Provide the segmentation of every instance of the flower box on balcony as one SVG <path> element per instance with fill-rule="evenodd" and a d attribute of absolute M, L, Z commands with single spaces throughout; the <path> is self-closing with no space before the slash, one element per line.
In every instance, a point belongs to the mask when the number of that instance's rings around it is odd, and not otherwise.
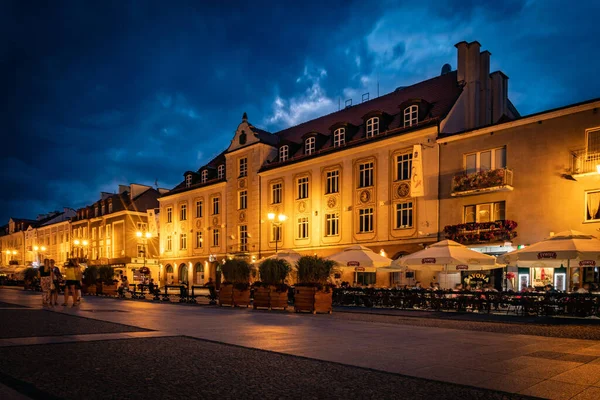
<path fill-rule="evenodd" d="M 476 172 L 471 174 L 461 173 L 454 176 L 452 184 L 451 196 L 461 196 L 486 192 L 509 190 L 513 190 L 512 184 L 513 178 L 513 171 L 502 167 L 501 169 L 496 169 Z"/>
<path fill-rule="evenodd" d="M 445 226 L 444 231 L 447 238 L 462 244 L 469 244 L 484 243 L 512 241 L 517 235 L 515 229 L 517 225 L 516 221 L 506 220 L 499 220 L 499 221 L 479 223 L 468 223 Z"/>

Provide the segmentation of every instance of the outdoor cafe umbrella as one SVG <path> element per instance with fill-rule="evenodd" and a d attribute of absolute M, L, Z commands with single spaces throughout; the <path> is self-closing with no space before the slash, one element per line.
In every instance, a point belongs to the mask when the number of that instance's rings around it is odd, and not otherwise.
<path fill-rule="evenodd" d="M 329 256 L 327 258 L 343 266 L 354 267 L 361 267 L 373 269 L 389 266 L 392 260 L 379 254 L 374 252 L 367 247 L 359 245 L 354 245 L 344 249 L 342 251 Z"/>
<path fill-rule="evenodd" d="M 568 269 L 574 266 L 581 267 L 594 267 L 600 265 L 600 240 L 591 235 L 572 230 L 568 230 L 559 233 L 551 237 L 519 250 L 508 253 L 502 257 L 502 261 L 513 266 L 517 264 L 526 266 L 558 267 L 565 264 Z"/>
<path fill-rule="evenodd" d="M 303 256 L 294 250 L 286 249 L 279 251 L 275 254 L 264 259 L 259 261 L 258 264 L 267 259 L 282 259 L 286 261 L 295 269 L 297 261 Z"/>
<path fill-rule="evenodd" d="M 496 258 L 470 249 L 465 246 L 451 240 L 445 240 L 436 243 L 422 250 L 402 257 L 392 262 L 392 267 L 406 266 L 410 269 L 418 271 L 442 271 L 446 272 L 446 287 L 447 285 L 447 272 L 459 272 L 464 270 L 473 271 L 487 270 L 504 267 L 496 263 Z"/>

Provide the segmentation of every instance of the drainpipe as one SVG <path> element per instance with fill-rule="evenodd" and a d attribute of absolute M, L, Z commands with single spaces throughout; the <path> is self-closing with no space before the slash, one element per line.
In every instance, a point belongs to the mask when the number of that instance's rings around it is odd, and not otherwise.
<path fill-rule="evenodd" d="M 441 239 L 441 228 L 440 224 L 441 220 L 441 157 L 442 147 L 440 143 L 437 143 L 437 139 L 436 141 L 438 148 L 438 191 L 437 195 L 438 199 L 437 204 L 437 216 L 438 220 L 437 227 L 438 225 L 437 234 L 437 241 L 439 242 Z M 438 119 L 437 128 L 437 136 L 440 137 L 440 123 Z"/>

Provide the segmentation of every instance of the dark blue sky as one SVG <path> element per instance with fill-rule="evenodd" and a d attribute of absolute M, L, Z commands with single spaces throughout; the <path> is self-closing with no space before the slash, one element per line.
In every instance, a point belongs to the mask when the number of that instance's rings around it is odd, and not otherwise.
<path fill-rule="evenodd" d="M 356 103 L 366 91 L 374 98 L 379 77 L 381 94 L 438 75 L 444 62 L 456 67 L 455 42 L 477 40 L 492 53 L 492 70 L 500 69 L 509 76 L 509 97 L 523 115 L 600 96 L 598 36 L 599 1 L 563 1 L 541 0 L 493 2 L 482 8 L 476 0 L 422 2 L 350 1 L 255 2 L 203 2 L 220 6 L 200 5 L 201 1 L 46 1 L 5 1 L 0 2 L 0 79 L 2 91 L 0 165 L 1 173 L 0 224 L 12 217 L 28 218 L 65 206 L 77 208 L 97 200 L 100 191 L 116 191 L 118 184 L 139 183 L 169 188 L 181 181 L 183 172 L 200 166 L 227 146 L 245 110 L 254 125 L 272 132 L 338 109 L 338 100 L 353 99 Z"/>

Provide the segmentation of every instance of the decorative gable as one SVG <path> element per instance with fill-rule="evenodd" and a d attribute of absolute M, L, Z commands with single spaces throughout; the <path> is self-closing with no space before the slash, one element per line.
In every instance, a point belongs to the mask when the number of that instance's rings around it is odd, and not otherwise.
<path fill-rule="evenodd" d="M 234 137 L 230 145 L 227 150 L 229 152 L 234 151 L 240 148 L 260 142 L 259 138 L 258 138 L 253 129 L 252 125 L 248 123 L 247 113 L 243 113 L 242 122 L 238 126 L 235 133 Z"/>

